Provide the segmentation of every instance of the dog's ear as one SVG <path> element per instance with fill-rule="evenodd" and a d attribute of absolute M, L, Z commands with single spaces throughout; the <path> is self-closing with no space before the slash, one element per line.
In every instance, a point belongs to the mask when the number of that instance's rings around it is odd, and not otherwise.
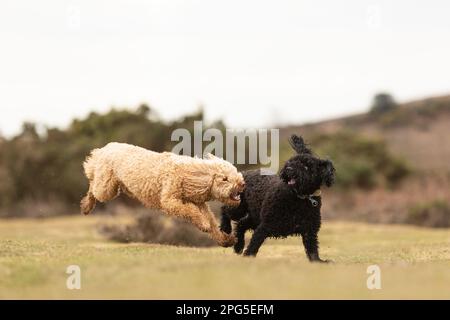
<path fill-rule="evenodd" d="M 210 189 L 213 182 L 214 176 L 203 170 L 199 170 L 202 168 L 191 168 L 181 173 L 183 176 L 183 189 L 184 195 L 188 198 L 195 197 L 199 195 L 205 195 Z"/>
<path fill-rule="evenodd" d="M 287 183 L 288 179 L 288 175 L 287 174 L 290 169 L 285 165 L 280 171 L 279 173 L 279 177 L 282 178 L 280 179 Z M 293 169 L 290 167 L 289 167 L 289 168 Z"/>
<path fill-rule="evenodd" d="M 303 138 L 294 134 L 290 137 L 289 142 L 290 144 L 293 149 L 299 154 L 305 153 L 310 154 L 312 153 L 305 143 Z"/>

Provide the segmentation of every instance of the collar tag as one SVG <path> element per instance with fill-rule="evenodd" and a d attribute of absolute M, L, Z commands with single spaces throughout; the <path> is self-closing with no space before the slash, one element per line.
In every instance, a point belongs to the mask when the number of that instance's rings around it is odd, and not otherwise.
<path fill-rule="evenodd" d="M 319 202 L 312 197 L 320 197 L 321 195 L 321 190 L 319 189 L 312 194 L 308 195 L 299 195 L 297 194 L 297 196 L 299 199 L 306 200 L 306 199 L 310 201 L 312 206 L 315 207 L 317 207 L 319 204 Z M 297 191 L 295 192 L 297 193 Z"/>

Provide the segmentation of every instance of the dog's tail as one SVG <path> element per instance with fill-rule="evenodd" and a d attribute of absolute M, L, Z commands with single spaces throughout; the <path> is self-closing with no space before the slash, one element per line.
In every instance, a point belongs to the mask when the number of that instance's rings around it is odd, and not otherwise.
<path fill-rule="evenodd" d="M 91 185 L 89 185 L 89 190 L 84 198 L 80 201 L 80 206 L 82 214 L 86 215 L 90 214 L 95 207 L 96 203 L 96 199 L 91 191 Z M 85 174 L 88 179 L 90 184 L 94 181 L 95 163 L 95 154 L 99 149 L 94 149 L 89 156 L 88 156 L 83 164 Z"/>

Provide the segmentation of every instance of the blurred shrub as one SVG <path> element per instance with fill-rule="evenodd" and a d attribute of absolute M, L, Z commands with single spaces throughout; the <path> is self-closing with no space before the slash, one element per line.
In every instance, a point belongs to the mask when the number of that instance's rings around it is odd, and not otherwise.
<path fill-rule="evenodd" d="M 153 243 L 182 246 L 205 247 L 216 246 L 215 242 L 204 233 L 195 228 L 193 225 L 180 219 L 167 216 L 156 211 L 138 216 L 134 224 L 125 227 L 119 226 L 103 226 L 101 232 L 107 236 L 111 240 L 122 242 L 140 242 Z"/>
<path fill-rule="evenodd" d="M 421 203 L 414 206 L 410 209 L 407 217 L 405 222 L 411 224 L 429 227 L 440 228 L 446 228 L 450 227 L 450 206 L 448 202 L 444 200 L 440 199 L 431 202 Z"/>
<path fill-rule="evenodd" d="M 358 188 L 369 189 L 378 186 L 383 186 L 394 187 L 412 172 L 408 163 L 404 160 L 393 155 L 388 149 L 384 141 L 366 137 L 349 131 L 342 131 L 332 134 L 320 134 L 313 137 L 310 140 L 314 150 L 322 157 L 329 158 L 333 161 L 337 171 L 336 173 L 337 177 L 336 182 L 338 187 L 347 188 L 355 187 Z"/>

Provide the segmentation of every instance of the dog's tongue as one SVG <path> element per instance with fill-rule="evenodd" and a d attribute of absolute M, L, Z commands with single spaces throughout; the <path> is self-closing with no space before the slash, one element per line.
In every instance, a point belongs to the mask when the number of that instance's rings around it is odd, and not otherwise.
<path fill-rule="evenodd" d="M 295 179 L 291 179 L 288 181 L 288 185 L 294 185 L 296 183 Z"/>

